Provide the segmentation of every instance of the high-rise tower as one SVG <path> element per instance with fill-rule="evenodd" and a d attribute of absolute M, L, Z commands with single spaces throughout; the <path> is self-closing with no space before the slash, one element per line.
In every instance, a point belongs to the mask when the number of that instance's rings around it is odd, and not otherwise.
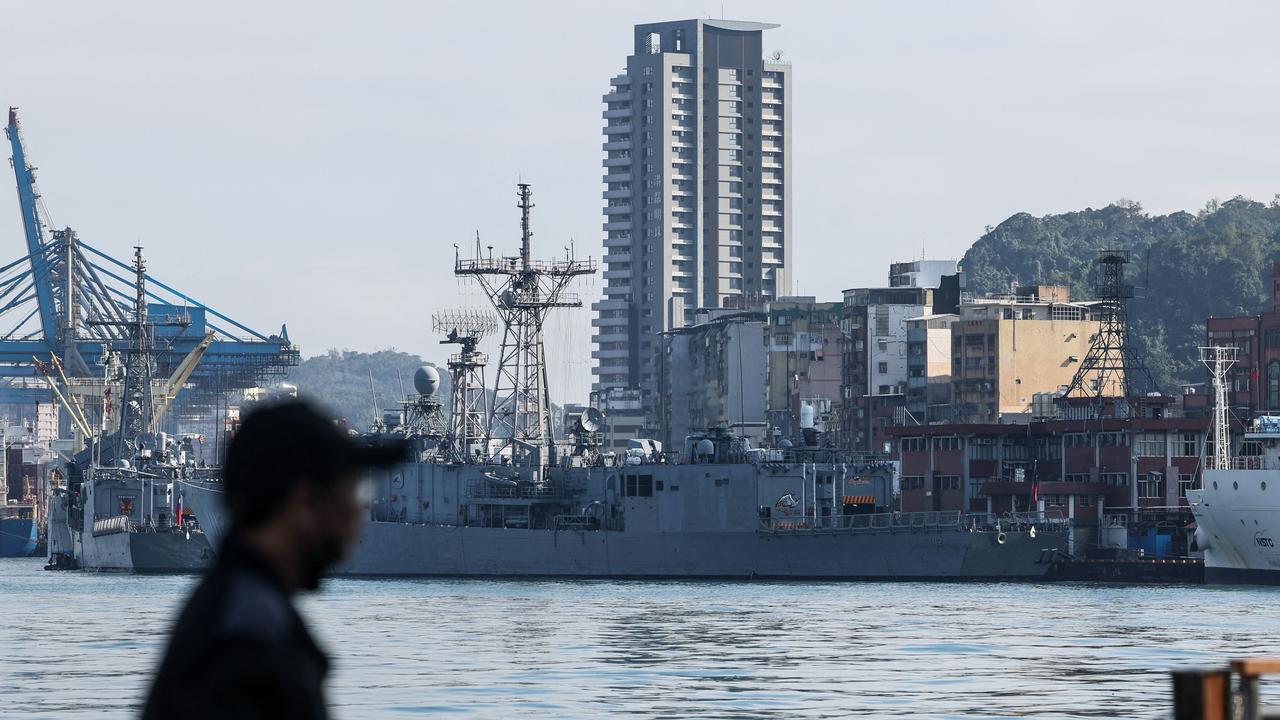
<path fill-rule="evenodd" d="M 695 309 L 751 307 L 788 292 L 791 260 L 789 158 L 790 65 L 779 58 L 763 59 L 763 32 L 778 25 L 724 20 L 691 20 L 639 25 L 634 30 L 634 53 L 628 57 L 625 72 L 611 79 L 611 91 L 604 96 L 605 284 L 603 299 L 594 304 L 594 390 L 605 395 L 612 389 L 640 391 L 645 415 L 656 425 L 659 333 L 693 323 Z"/>

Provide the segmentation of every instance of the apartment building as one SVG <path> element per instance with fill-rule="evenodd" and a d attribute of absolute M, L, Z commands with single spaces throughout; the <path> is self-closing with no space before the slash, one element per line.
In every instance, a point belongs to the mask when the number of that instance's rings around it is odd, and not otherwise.
<path fill-rule="evenodd" d="M 1092 302 L 1071 302 L 1068 288 L 1060 286 L 1028 286 L 1017 288 L 1015 294 L 963 298 L 957 319 L 952 325 L 952 413 L 956 421 L 970 423 L 994 423 L 1027 420 L 1031 414 L 1033 397 L 1038 393 L 1051 393 L 1070 385 L 1099 329 Z"/>
<path fill-rule="evenodd" d="M 661 333 L 693 324 L 697 309 L 757 307 L 784 292 L 791 284 L 790 132 L 791 68 L 788 63 L 765 60 L 764 32 L 777 24 L 705 19 L 635 25 L 633 51 L 604 98 L 604 296 L 594 306 L 593 391 L 638 390 L 649 431 L 658 427 Z"/>

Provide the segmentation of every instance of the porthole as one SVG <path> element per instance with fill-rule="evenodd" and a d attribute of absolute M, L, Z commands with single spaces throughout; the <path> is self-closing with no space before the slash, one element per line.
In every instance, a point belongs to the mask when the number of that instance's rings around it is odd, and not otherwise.
<path fill-rule="evenodd" d="M 1233 481 L 1233 490 L 1238 490 L 1238 482 Z"/>

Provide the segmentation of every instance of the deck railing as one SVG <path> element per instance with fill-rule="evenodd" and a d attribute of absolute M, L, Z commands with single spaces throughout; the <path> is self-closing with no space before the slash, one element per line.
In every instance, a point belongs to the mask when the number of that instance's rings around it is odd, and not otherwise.
<path fill-rule="evenodd" d="M 978 531 L 1007 531 L 1024 530 L 1034 527 L 1044 529 L 1066 529 L 1071 522 L 1056 512 L 1007 513 L 1002 515 L 982 513 L 965 513 L 958 511 L 925 511 L 919 512 L 837 515 L 818 517 L 771 517 L 760 519 L 760 530 L 771 532 L 820 531 L 848 532 L 969 530 Z"/>

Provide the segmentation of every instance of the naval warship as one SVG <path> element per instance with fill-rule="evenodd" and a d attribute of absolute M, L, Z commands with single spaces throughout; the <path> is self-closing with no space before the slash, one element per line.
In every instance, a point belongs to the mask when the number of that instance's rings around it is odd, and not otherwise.
<path fill-rule="evenodd" d="M 637 439 L 622 457 L 601 452 L 602 414 L 592 407 L 572 418 L 565 441 L 554 440 L 542 329 L 551 309 L 581 305 L 566 289 L 572 279 L 595 271 L 591 260 L 533 261 L 530 256 L 529 188 L 520 185 L 522 248 L 516 256 L 483 256 L 478 244 L 473 259 L 455 258 L 455 274 L 480 284 L 497 315 L 472 312 L 436 313 L 433 328 L 461 348 L 447 362 L 452 384 L 448 405 L 435 397 L 440 378 L 437 369 L 425 366 L 414 375 L 415 394 L 377 422 L 372 434 L 409 438 L 414 449 L 410 462 L 371 474 L 371 510 L 356 548 L 338 572 L 345 575 L 621 578 L 934 579 L 1020 579 L 1044 577 L 1058 548 L 1067 548 L 1068 521 L 1039 513 L 999 516 L 953 512 L 894 512 L 893 464 L 826 448 L 810 434 L 770 447 L 753 447 L 730 428 L 711 428 L 669 452 L 653 441 Z M 216 545 L 223 526 L 217 490 L 211 487 L 189 496 Z M 502 333 L 501 352 L 492 394 L 484 382 L 485 355 L 477 349 L 481 339 L 495 330 Z"/>
<path fill-rule="evenodd" d="M 49 569 L 153 573 L 198 571 L 208 566 L 216 554 L 183 498 L 188 490 L 218 482 L 219 468 L 197 465 L 193 435 L 172 436 L 157 430 L 166 411 L 213 339 L 208 335 L 179 365 L 174 376 L 158 384 L 153 379 L 157 349 L 153 337 L 157 325 L 184 325 L 184 319 L 148 320 L 144 268 L 140 247 L 135 252 L 136 299 L 133 319 L 118 322 L 126 332 L 130 347 L 109 362 L 102 385 L 104 401 L 96 433 L 87 410 L 76 401 L 69 385 L 61 390 L 56 379 L 66 379 L 55 357 L 52 366 L 38 364 L 87 443 L 66 466 L 67 487 L 57 490 L 51 499 L 49 521 Z M 115 388 L 119 393 L 116 404 L 106 400 Z"/>

